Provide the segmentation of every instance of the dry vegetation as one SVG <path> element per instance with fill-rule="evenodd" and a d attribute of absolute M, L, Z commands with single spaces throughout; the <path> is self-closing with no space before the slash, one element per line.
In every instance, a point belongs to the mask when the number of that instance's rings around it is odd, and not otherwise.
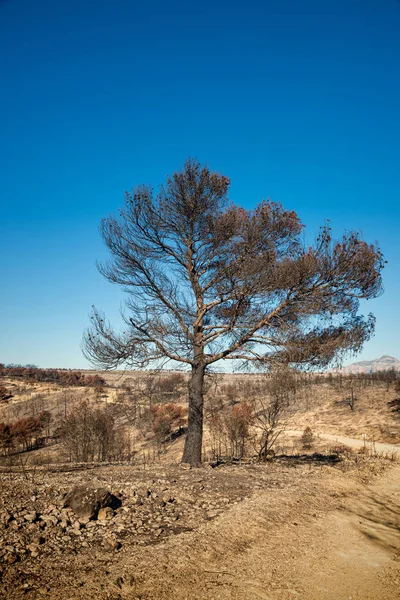
<path fill-rule="evenodd" d="M 184 438 L 187 414 L 187 377 L 185 373 L 173 372 L 82 373 L 17 368 L 4 370 L 1 385 L 4 392 L 0 405 L 0 445 L 3 465 L 19 464 L 21 457 L 31 465 L 71 462 L 125 462 L 141 464 L 157 461 L 177 462 Z M 304 430 L 308 427 L 312 433 L 329 433 L 390 443 L 400 443 L 400 381 L 395 372 L 385 372 L 368 375 L 315 375 L 284 370 L 267 375 L 259 374 L 249 375 L 211 374 L 207 377 L 205 401 L 205 428 L 203 454 L 205 461 L 248 460 L 265 460 L 277 453 L 288 453 L 291 448 L 284 430 Z"/>
<path fill-rule="evenodd" d="M 3 368 L 1 384 L 5 391 L 0 407 L 0 483 L 1 589 L 5 598 L 85 599 L 96 596 L 99 600 L 185 598 L 269 598 L 284 600 L 294 597 L 287 590 L 295 589 L 298 598 L 315 598 L 296 577 L 295 555 L 315 546 L 314 529 L 327 512 L 355 505 L 354 493 L 393 464 L 394 455 L 374 456 L 319 439 L 318 433 L 331 432 L 360 438 L 364 432 L 376 441 L 400 442 L 399 383 L 394 372 L 354 377 L 308 375 L 292 372 L 250 375 L 209 375 L 207 379 L 204 448 L 205 468 L 188 470 L 179 466 L 185 434 L 187 411 L 187 376 L 183 373 L 160 372 L 98 373 L 70 373 L 43 382 L 43 373 L 12 373 Z M 119 502 L 90 519 L 81 519 L 65 503 L 66 494 L 79 482 L 88 482 L 111 491 Z M 389 595 L 396 588 L 394 576 L 385 575 Z M 250 548 L 262 552 L 267 562 L 261 567 L 259 554 L 250 560 Z M 393 553 L 398 551 L 398 540 L 387 536 Z M 304 433 L 295 439 L 284 432 L 295 429 Z M 370 598 L 394 598 L 375 590 Z M 239 582 L 231 573 L 242 570 Z M 260 532 L 268 532 L 267 547 Z M 395 533 L 397 525 L 386 526 Z"/>

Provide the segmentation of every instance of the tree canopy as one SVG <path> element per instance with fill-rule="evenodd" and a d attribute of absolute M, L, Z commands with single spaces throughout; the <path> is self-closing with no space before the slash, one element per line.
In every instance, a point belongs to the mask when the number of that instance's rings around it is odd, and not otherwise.
<path fill-rule="evenodd" d="M 117 217 L 111 216 L 102 221 L 101 234 L 111 256 L 110 262 L 100 265 L 100 272 L 111 282 L 121 285 L 127 293 L 123 332 L 115 332 L 100 310 L 94 309 L 91 318 L 92 323 L 84 338 L 84 354 L 100 368 L 115 368 L 121 365 L 133 368 L 142 368 L 168 360 L 186 364 L 193 371 L 189 391 L 189 420 L 184 459 L 193 464 L 200 461 L 201 447 L 204 371 L 219 360 L 234 360 L 265 366 L 284 364 L 324 367 L 344 352 L 358 352 L 374 331 L 374 317 L 359 315 L 360 300 L 374 298 L 382 292 L 381 272 L 385 262 L 378 246 L 364 242 L 357 232 L 349 232 L 337 241 L 333 240 L 329 226 L 323 226 L 315 243 L 307 248 L 303 242 L 303 226 L 297 214 L 270 200 L 260 202 L 253 211 L 234 205 L 228 198 L 229 179 L 190 158 L 182 170 L 169 177 L 156 194 L 150 186 L 140 186 L 126 194 L 124 206 Z"/>

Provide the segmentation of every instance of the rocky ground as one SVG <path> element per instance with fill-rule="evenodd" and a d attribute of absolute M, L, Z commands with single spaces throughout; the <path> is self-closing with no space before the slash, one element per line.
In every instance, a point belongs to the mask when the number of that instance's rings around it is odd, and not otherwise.
<path fill-rule="evenodd" d="M 44 471 L 35 471 L 36 482 L 31 482 L 33 474 L 3 474 L 1 482 L 1 499 L 0 503 L 2 582 L 7 597 L 34 597 L 38 594 L 49 594 L 54 588 L 53 578 L 62 563 L 67 570 L 76 560 L 87 565 L 84 570 L 91 569 L 90 564 L 105 564 L 117 560 L 119 551 L 129 552 L 134 547 L 156 544 L 168 537 L 195 529 L 200 523 L 213 519 L 233 505 L 241 502 L 257 490 L 288 485 L 286 469 L 279 469 L 254 466 L 196 470 L 190 471 L 177 467 L 164 470 L 156 467 L 145 469 L 126 467 L 102 467 L 91 470 L 51 473 Z M 77 517 L 72 508 L 65 506 L 66 495 L 78 483 L 84 482 L 99 488 L 107 488 L 122 505 L 114 510 L 110 507 L 102 509 L 91 519 Z"/>
<path fill-rule="evenodd" d="M 206 553 L 215 546 L 215 535 L 223 553 L 225 543 L 236 548 L 235 555 L 246 549 L 246 538 L 254 527 L 254 503 L 263 499 L 263 522 L 253 530 L 258 533 L 262 526 L 267 534 L 289 522 L 295 528 L 310 519 L 314 520 L 339 503 L 344 480 L 356 480 L 384 470 L 386 463 L 382 460 L 365 463 L 342 458 L 316 456 L 285 459 L 266 465 L 236 465 L 189 470 L 178 467 L 150 467 L 145 469 L 131 466 L 99 467 L 95 469 L 51 472 L 42 470 L 24 474 L 1 473 L 0 527 L 1 597 L 9 599 L 30 599 L 43 598 L 76 600 L 95 597 L 101 600 L 115 600 L 123 598 L 223 598 L 236 597 L 198 589 L 192 593 L 175 572 L 175 566 L 193 554 L 194 581 L 198 581 L 196 554 L 202 548 Z M 78 484 L 85 484 L 109 493 L 112 499 L 108 506 L 82 516 L 66 505 L 69 493 Z M 218 523 L 228 523 L 230 535 L 214 533 Z M 243 598 L 257 597 L 248 592 Z"/>

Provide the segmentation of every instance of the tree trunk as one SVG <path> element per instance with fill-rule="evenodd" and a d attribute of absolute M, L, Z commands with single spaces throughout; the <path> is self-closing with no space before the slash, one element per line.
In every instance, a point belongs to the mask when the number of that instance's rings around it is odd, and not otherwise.
<path fill-rule="evenodd" d="M 202 445 L 203 431 L 203 410 L 204 388 L 204 380 L 205 366 L 202 361 L 196 365 L 193 365 L 189 387 L 188 425 L 182 461 L 189 464 L 193 467 L 197 467 L 201 466 Z"/>

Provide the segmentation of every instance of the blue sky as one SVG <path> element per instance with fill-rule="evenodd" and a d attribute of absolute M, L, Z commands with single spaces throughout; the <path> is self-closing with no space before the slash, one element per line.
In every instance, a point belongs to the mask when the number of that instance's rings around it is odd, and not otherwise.
<path fill-rule="evenodd" d="M 359 357 L 367 360 L 387 353 L 399 357 L 400 237 L 400 1 L 377 0 L 226 2 L 150 2 L 86 0 L 0 0 L 0 71 L 2 87 L 0 98 L 0 210 L 0 362 L 34 363 L 40 366 L 87 367 L 79 346 L 92 303 L 116 319 L 123 296 L 119 290 L 101 278 L 94 263 L 106 256 L 98 232 L 99 221 L 122 204 L 124 191 L 140 183 L 160 184 L 166 175 L 180 168 L 189 154 L 231 177 L 231 199 L 249 209 L 263 198 L 271 197 L 299 213 L 311 238 L 328 217 L 337 237 L 346 229 L 360 229 L 368 242 L 378 240 L 389 263 L 384 272 L 385 294 L 364 307 L 377 316 L 376 334 Z"/>

